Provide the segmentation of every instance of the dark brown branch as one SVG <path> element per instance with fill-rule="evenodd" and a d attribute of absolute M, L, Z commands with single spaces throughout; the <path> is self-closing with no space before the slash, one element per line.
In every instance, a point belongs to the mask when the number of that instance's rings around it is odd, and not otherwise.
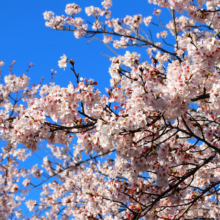
<path fill-rule="evenodd" d="M 201 100 L 205 99 L 210 98 L 210 94 L 203 94 L 201 95 L 191 99 L 191 101 L 195 102 Z"/>

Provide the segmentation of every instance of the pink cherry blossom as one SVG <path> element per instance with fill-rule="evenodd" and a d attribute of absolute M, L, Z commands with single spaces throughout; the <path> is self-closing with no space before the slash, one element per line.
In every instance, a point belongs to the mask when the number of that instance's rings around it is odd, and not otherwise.
<path fill-rule="evenodd" d="M 45 25 L 52 29 L 72 32 L 77 39 L 84 37 L 96 39 L 105 44 L 114 54 L 109 60 L 110 85 L 106 87 L 104 95 L 99 89 L 98 82 L 90 78 L 86 78 L 83 73 L 78 73 L 74 60 L 64 54 L 58 62 L 60 68 L 69 68 L 76 80 L 63 87 L 52 82 L 48 84 L 39 83 L 32 85 L 27 72 L 20 77 L 12 72 L 14 61 L 9 67 L 9 74 L 4 76 L 4 81 L 0 86 L 0 128 L 2 144 L 0 155 L 0 214 L 2 219 L 15 218 L 25 218 L 25 213 L 22 209 L 25 203 L 32 219 L 104 219 L 108 220 L 167 219 L 219 219 L 219 214 L 220 154 L 220 81 L 219 77 L 220 69 L 219 11 L 220 0 L 209 1 L 197 0 L 192 3 L 188 0 L 148 0 L 157 7 L 152 13 L 130 15 L 110 19 L 112 0 L 103 0 L 100 7 L 90 6 L 85 8 L 86 17 L 75 17 L 81 10 L 80 6 L 74 3 L 67 4 L 65 11 L 69 16 L 60 16 L 51 11 L 44 12 Z M 24 166 L 24 161 L 28 163 L 37 154 L 39 162 L 29 167 Z M 34 189 L 40 193 L 37 198 L 31 198 L 31 193 Z M 157 28 L 148 29 L 149 24 Z M 166 20 L 160 16 L 166 14 Z M 5 63 L 0 61 L 0 67 Z"/>
<path fill-rule="evenodd" d="M 60 57 L 62 59 L 58 61 L 58 65 L 60 68 L 64 68 L 64 71 L 67 65 L 67 57 L 64 53 L 64 55 Z"/>

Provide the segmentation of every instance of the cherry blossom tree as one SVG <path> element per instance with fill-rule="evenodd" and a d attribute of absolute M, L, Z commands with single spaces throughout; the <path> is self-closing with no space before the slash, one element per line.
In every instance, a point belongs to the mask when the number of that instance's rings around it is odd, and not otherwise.
<path fill-rule="evenodd" d="M 45 25 L 52 29 L 73 32 L 76 39 L 84 37 L 101 41 L 117 54 L 117 49 L 128 48 L 125 54 L 110 58 L 110 86 L 103 95 L 99 90 L 97 82 L 92 79 L 86 79 L 77 72 L 77 64 L 64 54 L 58 62 L 59 67 L 73 72 L 76 81 L 71 83 L 65 88 L 53 83 L 45 85 L 41 82 L 30 87 L 27 72 L 22 76 L 15 76 L 12 71 L 13 62 L 10 67 L 10 74 L 4 77 L 4 82 L 0 86 L 0 114 L 2 147 L 0 157 L 0 219 L 51 219 L 114 220 L 199 219 L 220 219 L 219 195 L 220 171 L 220 20 L 220 0 L 149 0 L 149 4 L 155 4 L 157 8 L 150 15 L 128 15 L 124 18 L 111 18 L 112 0 L 103 0 L 100 8 L 92 6 L 84 8 L 90 22 L 86 22 L 78 16 L 82 10 L 78 4 L 66 4 L 65 15 L 57 16 L 51 11 L 44 12 Z M 42 159 L 42 164 L 37 164 L 30 168 L 21 167 L 22 162 L 39 150 L 39 145 L 49 154 Z M 140 54 L 128 51 L 131 46 L 140 48 L 149 55 L 149 61 L 141 61 Z M 39 198 L 26 199 L 27 195 L 36 189 L 40 190 Z M 170 14 L 170 21 L 164 25 L 160 14 L 165 11 Z M 20 208 L 25 203 L 30 212 L 27 217 Z M 156 26 L 161 31 L 153 33 L 147 29 Z M 43 146 L 42 141 L 47 141 L 47 146 Z M 0 66 L 4 65 L 4 61 L 0 61 Z"/>

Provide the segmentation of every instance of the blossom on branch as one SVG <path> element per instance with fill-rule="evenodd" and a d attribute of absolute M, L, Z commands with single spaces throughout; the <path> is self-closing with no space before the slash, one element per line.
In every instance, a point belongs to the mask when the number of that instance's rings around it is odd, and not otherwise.
<path fill-rule="evenodd" d="M 15 218 L 25 218 L 25 213 L 19 208 L 25 203 L 30 212 L 27 216 L 33 219 L 76 219 L 95 220 L 102 219 L 111 220 L 210 219 L 220 219 L 219 199 L 220 191 L 220 31 L 220 0 L 195 0 L 192 5 L 190 0 L 148 0 L 159 7 L 152 12 L 152 16 L 138 14 L 125 16 L 121 18 L 110 18 L 112 1 L 104 0 L 99 7 L 90 6 L 85 8 L 86 16 L 91 16 L 86 24 L 87 18 L 75 17 L 81 10 L 77 3 L 67 4 L 65 11 L 67 15 L 57 16 L 49 10 L 43 14 L 47 26 L 52 29 L 72 32 L 77 39 L 83 37 L 100 40 L 115 54 L 109 60 L 110 84 L 104 95 L 98 88 L 98 82 L 77 72 L 77 63 L 64 54 L 58 62 L 58 66 L 65 69 L 69 65 L 75 79 L 66 86 L 62 87 L 52 82 L 45 84 L 40 83 L 31 85 L 26 73 L 19 77 L 12 72 L 14 61 L 9 67 L 9 74 L 4 77 L 4 81 L 0 86 L 0 131 L 3 145 L 0 154 L 0 214 L 2 219 Z M 38 158 L 41 162 L 30 167 L 23 166 L 25 160 L 32 159 L 37 152 L 44 152 Z M 27 200 L 31 191 L 36 189 L 40 191 L 39 198 Z M 167 19 L 161 19 L 161 13 L 168 8 Z M 126 51 L 115 51 L 112 46 L 116 49 L 126 48 Z M 138 47 L 138 53 L 131 48 Z M 5 63 L 0 61 L 0 67 Z"/>
<path fill-rule="evenodd" d="M 67 57 L 64 53 L 64 55 L 60 57 L 62 59 L 58 61 L 58 65 L 60 68 L 64 68 L 64 71 L 67 66 Z"/>

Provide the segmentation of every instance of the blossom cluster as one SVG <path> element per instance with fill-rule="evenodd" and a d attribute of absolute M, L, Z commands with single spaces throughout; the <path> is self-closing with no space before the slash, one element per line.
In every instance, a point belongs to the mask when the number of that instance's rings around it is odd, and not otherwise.
<path fill-rule="evenodd" d="M 159 19 L 164 10 L 155 9 L 152 16 L 128 15 L 120 19 L 111 17 L 112 0 L 103 0 L 101 8 L 92 6 L 84 8 L 87 15 L 95 19 L 89 30 L 83 19 L 74 16 L 82 11 L 79 5 L 72 3 L 67 5 L 65 11 L 68 16 L 57 16 L 51 11 L 43 13 L 47 26 L 54 29 L 73 31 L 76 38 L 93 36 L 97 34 L 103 34 L 103 42 L 118 49 L 130 46 L 146 47 L 149 58 L 146 62 L 139 53 L 127 51 L 123 54 L 110 58 L 110 84 L 104 95 L 97 87 L 98 83 L 91 79 L 80 78 L 75 69 L 75 62 L 64 54 L 58 62 L 58 66 L 65 69 L 70 65 L 77 82 L 70 82 L 67 87 L 62 87 L 54 83 L 30 86 L 27 74 L 20 76 L 11 73 L 4 78 L 4 83 L 0 85 L 0 129 L 3 146 L 0 155 L 0 214 L 4 220 L 12 216 L 24 218 L 24 213 L 18 208 L 24 203 L 32 214 L 31 219 L 94 219 L 118 220 L 155 219 L 220 219 L 220 209 L 218 205 L 220 177 L 220 116 L 220 76 L 220 65 L 219 14 L 220 0 L 199 0 L 194 4 L 190 4 L 190 0 L 149 0 L 149 2 L 162 7 L 169 7 L 171 18 L 167 25 L 159 24 L 163 29 L 154 35 L 161 41 L 155 42 L 142 32 L 141 25 L 146 26 L 154 24 L 153 20 L 156 15 Z M 42 158 L 42 164 L 36 164 L 27 169 L 21 167 L 23 162 L 43 149 L 48 154 Z M 33 189 L 41 189 L 39 198 L 25 200 L 25 196 Z M 172 45 L 168 41 L 168 33 L 173 39 Z M 40 144 L 46 140 L 47 146 Z M 5 63 L 0 60 L 0 67 Z M 166 48 L 172 46 L 173 51 Z M 77 141 L 71 142 L 75 136 Z"/>

